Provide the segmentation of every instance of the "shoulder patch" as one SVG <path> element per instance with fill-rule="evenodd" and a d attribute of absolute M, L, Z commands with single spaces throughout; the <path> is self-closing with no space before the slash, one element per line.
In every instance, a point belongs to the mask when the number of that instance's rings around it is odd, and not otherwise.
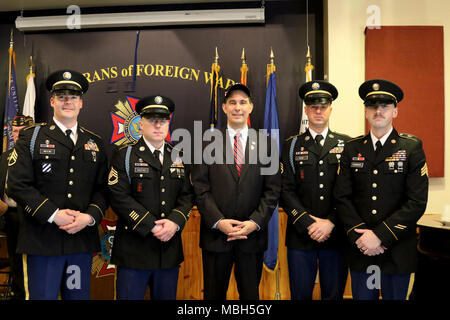
<path fill-rule="evenodd" d="M 102 137 L 95 133 L 81 126 L 80 127 L 81 129 L 99 138 L 100 139 L 102 139 Z"/>
<path fill-rule="evenodd" d="M 33 128 L 39 126 L 44 126 L 48 124 L 44 122 L 42 123 L 36 123 L 28 126 L 22 129 L 25 131 L 31 128 Z"/>

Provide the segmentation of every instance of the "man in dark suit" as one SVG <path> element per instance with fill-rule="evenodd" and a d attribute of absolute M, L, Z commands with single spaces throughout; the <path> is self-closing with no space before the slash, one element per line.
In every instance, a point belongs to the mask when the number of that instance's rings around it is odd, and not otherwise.
<path fill-rule="evenodd" d="M 12 278 L 11 285 L 12 299 L 24 300 L 25 296 L 22 258 L 22 256 L 16 253 L 17 242 L 19 230 L 19 218 L 17 212 L 17 203 L 6 195 L 5 191 L 7 178 L 8 160 L 13 150 L 13 148 L 0 155 L 0 201 L 5 207 L 6 211 L 0 213 L 4 217 L 5 225 L 5 231 L 7 238 L 8 257 Z M 31 125 L 35 122 L 32 117 L 17 114 L 12 123 L 12 133 L 15 144 L 19 136 L 19 132 L 27 126 Z"/>
<path fill-rule="evenodd" d="M 83 104 L 82 95 L 88 90 L 88 81 L 83 75 L 74 71 L 64 70 L 52 73 L 47 79 L 46 85 L 51 94 L 50 102 L 54 115 L 48 124 L 44 123 L 23 129 L 8 162 L 8 175 L 7 194 L 17 202 L 21 221 L 17 251 L 23 254 L 26 299 L 58 299 L 59 291 L 62 299 L 90 299 L 90 281 L 92 254 L 100 250 L 100 245 L 97 226 L 101 221 L 107 208 L 107 160 L 102 138 L 80 126 L 77 119 Z"/>
<path fill-rule="evenodd" d="M 203 159 L 204 163 L 194 166 L 192 178 L 197 198 L 197 204 L 201 217 L 200 245 L 202 250 L 204 285 L 204 299 L 225 300 L 232 268 L 234 263 L 236 281 L 240 299 L 259 299 L 259 287 L 263 264 L 263 254 L 267 246 L 267 225 L 276 206 L 280 191 L 279 159 L 277 151 L 273 150 L 270 164 L 275 166 L 274 172 L 263 172 L 270 165 L 254 158 L 260 147 L 268 156 L 272 152 L 270 140 L 266 135 L 257 137 L 254 130 L 247 128 L 247 119 L 253 108 L 249 89 L 240 83 L 228 88 L 222 108 L 227 117 L 227 130 L 221 131 L 221 141 L 223 149 L 217 152 L 217 159 L 222 156 L 229 161 L 217 161 L 212 163 Z"/>
<path fill-rule="evenodd" d="M 288 221 L 286 233 L 286 244 L 288 248 L 288 262 L 290 283 L 291 299 L 300 300 L 311 300 L 317 272 L 319 268 L 321 295 L 322 300 L 342 299 L 347 276 L 347 270 L 343 262 L 342 249 L 342 231 L 336 216 L 334 200 L 332 193 L 337 173 L 340 158 L 346 141 L 350 139 L 349 136 L 333 132 L 328 128 L 329 120 L 332 110 L 331 103 L 338 97 L 338 91 L 332 84 L 324 81 L 311 81 L 302 85 L 299 90 L 299 94 L 305 104 L 305 111 L 308 118 L 308 128 L 305 133 L 291 137 L 284 143 L 282 161 L 283 165 L 282 182 L 282 206 L 288 215 Z"/>
<path fill-rule="evenodd" d="M 338 214 L 343 223 L 349 241 L 346 252 L 346 257 L 350 268 L 353 298 L 362 300 L 379 299 L 380 287 L 383 300 L 406 300 L 411 274 L 416 270 L 417 258 L 417 246 L 416 223 L 426 209 L 428 190 L 428 173 L 425 155 L 421 140 L 413 135 L 400 133 L 395 130 L 392 123 L 399 113 L 397 105 L 403 98 L 403 91 L 394 83 L 380 78 L 364 82 L 359 89 L 359 95 L 364 101 L 366 118 L 370 125 L 370 133 L 351 140 L 346 144 L 341 160 L 340 170 L 335 187 L 334 194 L 337 201 Z"/>
<path fill-rule="evenodd" d="M 169 128 L 170 115 L 174 110 L 175 106 L 171 99 L 159 95 L 142 98 L 136 105 L 136 112 L 141 115 L 140 126 L 143 135 L 138 142 L 121 148 L 114 155 L 108 181 L 111 198 L 111 206 L 119 218 L 117 223 L 111 261 L 118 266 L 116 287 L 118 299 L 144 299 L 146 288 L 150 286 L 151 300 L 176 299 L 179 265 L 184 260 L 181 233 L 189 218 L 193 203 L 194 195 L 190 181 L 190 172 L 172 146 L 165 141 Z"/>

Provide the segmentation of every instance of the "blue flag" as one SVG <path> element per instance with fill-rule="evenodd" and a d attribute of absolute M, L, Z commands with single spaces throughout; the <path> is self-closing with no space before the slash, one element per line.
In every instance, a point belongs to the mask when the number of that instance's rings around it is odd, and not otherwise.
<path fill-rule="evenodd" d="M 8 83 L 6 97 L 4 118 L 3 141 L 3 151 L 6 151 L 14 147 L 14 142 L 12 134 L 12 122 L 18 111 L 18 98 L 16 81 L 15 70 L 15 54 L 11 45 L 9 52 L 9 66 Z"/>
<path fill-rule="evenodd" d="M 268 81 L 266 93 L 264 120 L 264 128 L 271 137 L 273 139 L 278 143 L 278 154 L 281 154 L 279 134 L 279 126 L 278 109 L 276 99 L 276 91 L 274 65 L 273 68 L 267 70 L 271 73 L 268 74 Z M 278 258 L 279 236 L 279 224 L 278 205 L 277 205 L 271 218 L 268 225 L 268 247 L 264 254 L 264 264 L 268 269 L 272 271 L 276 269 Z M 274 150 L 272 150 L 273 155 Z"/>

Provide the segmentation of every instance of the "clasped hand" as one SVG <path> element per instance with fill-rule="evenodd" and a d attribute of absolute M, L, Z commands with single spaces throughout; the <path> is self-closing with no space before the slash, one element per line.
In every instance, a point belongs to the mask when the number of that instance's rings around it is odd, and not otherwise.
<path fill-rule="evenodd" d="M 178 229 L 178 225 L 172 221 L 168 219 L 161 219 L 156 221 L 155 220 L 155 225 L 152 229 L 151 231 L 155 237 L 159 239 L 160 241 L 165 242 L 169 241 L 174 235 Z"/>
<path fill-rule="evenodd" d="M 381 241 L 375 234 L 372 230 L 368 229 L 354 229 L 355 232 L 362 234 L 356 241 L 356 244 L 359 250 L 364 254 L 369 256 L 373 256 L 381 254 L 387 249 L 385 246 L 381 245 Z"/>
<path fill-rule="evenodd" d="M 217 228 L 222 232 L 227 235 L 227 241 L 230 241 L 243 239 L 247 239 L 248 234 L 249 234 L 257 229 L 256 223 L 250 220 L 242 221 L 231 219 L 221 219 L 217 225 Z"/>
<path fill-rule="evenodd" d="M 57 212 L 53 220 L 54 223 L 59 226 L 60 229 L 65 231 L 70 234 L 74 234 L 85 228 L 89 224 L 93 222 L 92 217 L 85 213 L 79 211 L 68 209 L 62 209 Z"/>

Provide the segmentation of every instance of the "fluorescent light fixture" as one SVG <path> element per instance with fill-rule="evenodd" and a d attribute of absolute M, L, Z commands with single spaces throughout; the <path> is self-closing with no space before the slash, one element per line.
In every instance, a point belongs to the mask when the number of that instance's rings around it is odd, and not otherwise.
<path fill-rule="evenodd" d="M 57 30 L 70 29 L 74 29 L 74 22 L 79 24 L 77 29 L 107 28 L 130 27 L 160 26 L 171 25 L 193 25 L 216 24 L 261 23 L 265 22 L 264 8 L 251 8 L 247 9 L 231 9 L 209 10 L 171 11 L 147 12 L 114 13 L 108 14 L 82 14 L 75 16 L 72 14 L 56 16 L 17 17 L 15 22 L 16 28 L 22 31 Z"/>

